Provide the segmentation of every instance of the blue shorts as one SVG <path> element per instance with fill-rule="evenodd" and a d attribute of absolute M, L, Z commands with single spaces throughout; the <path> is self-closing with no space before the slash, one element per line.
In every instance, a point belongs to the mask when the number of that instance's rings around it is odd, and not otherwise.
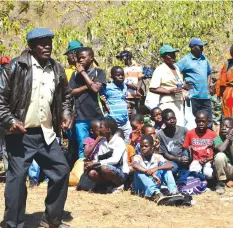
<path fill-rule="evenodd" d="M 117 174 L 117 175 L 120 179 L 122 182 L 123 184 L 125 182 L 128 176 L 128 174 L 124 173 L 121 169 L 116 167 L 112 165 L 107 165 L 108 168 L 112 171 Z"/>

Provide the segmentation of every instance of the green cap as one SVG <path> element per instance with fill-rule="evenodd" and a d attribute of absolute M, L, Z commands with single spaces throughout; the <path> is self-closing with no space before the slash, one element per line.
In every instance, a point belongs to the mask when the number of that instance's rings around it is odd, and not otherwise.
<path fill-rule="evenodd" d="M 161 56 L 165 54 L 166 53 L 179 52 L 179 49 L 176 49 L 172 47 L 169 45 L 164 45 L 160 48 L 159 52 Z"/>
<path fill-rule="evenodd" d="M 84 46 L 83 45 L 82 43 L 78 41 L 73 40 L 71 41 L 70 42 L 66 51 L 64 54 L 65 55 L 67 55 L 70 51 L 74 51 Z"/>

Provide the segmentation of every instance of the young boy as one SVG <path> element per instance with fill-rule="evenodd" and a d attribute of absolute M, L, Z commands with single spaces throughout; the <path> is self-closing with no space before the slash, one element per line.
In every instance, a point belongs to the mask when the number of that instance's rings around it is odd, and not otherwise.
<path fill-rule="evenodd" d="M 125 76 L 124 75 L 124 69 L 118 66 L 114 66 L 111 70 L 111 77 L 113 81 L 111 83 L 107 83 L 106 88 L 103 89 L 103 94 L 106 98 L 106 102 L 110 110 L 109 111 L 108 117 L 113 119 L 117 122 L 119 129 L 120 127 L 123 131 L 126 139 L 128 141 L 131 130 L 132 130 L 130 124 L 128 114 L 126 99 L 127 89 L 126 85 L 124 83 Z"/>
<path fill-rule="evenodd" d="M 232 180 L 233 178 L 233 119 L 231 118 L 225 118 L 222 122 L 220 126 L 220 132 L 219 136 L 215 138 L 213 142 L 214 144 L 214 149 L 217 154 L 216 155 L 214 159 L 214 163 L 216 170 L 216 174 L 218 182 L 217 184 L 216 191 L 219 194 L 224 194 L 225 192 L 225 184 L 228 180 Z"/>
<path fill-rule="evenodd" d="M 106 83 L 106 75 L 103 69 L 94 67 L 93 63 L 94 61 L 94 53 L 92 49 L 88 47 L 78 48 L 77 55 L 77 59 L 76 72 L 73 73 L 69 82 L 69 85 L 72 90 L 71 94 L 74 98 L 75 107 L 76 111 L 76 117 L 74 126 L 75 130 L 78 147 L 78 158 L 84 158 L 84 150 L 83 143 L 86 138 L 89 137 L 89 129 L 91 121 L 95 119 L 103 119 L 103 112 L 100 100 L 99 92 Z"/>
<path fill-rule="evenodd" d="M 157 201 L 161 196 L 160 191 L 161 183 L 166 182 L 169 192 L 173 194 L 177 193 L 177 187 L 173 176 L 171 170 L 173 166 L 170 162 L 166 161 L 161 155 L 154 153 L 154 141 L 151 135 L 147 135 L 149 136 L 143 135 L 140 142 L 140 147 L 141 155 L 135 155 L 134 158 L 133 167 L 135 170 L 133 185 L 133 192 L 134 192 L 152 199 L 155 198 Z"/>
<path fill-rule="evenodd" d="M 153 108 L 150 112 L 151 118 L 151 119 L 154 123 L 154 126 L 156 130 L 157 133 L 160 129 L 165 127 L 162 121 L 162 110 L 158 107 Z"/>
<path fill-rule="evenodd" d="M 173 110 L 169 109 L 164 109 L 162 112 L 162 118 L 164 125 L 165 123 L 165 128 L 161 130 L 157 133 L 158 138 L 160 142 L 160 151 L 166 159 L 170 161 L 173 165 L 172 171 L 175 176 L 177 174 L 179 170 L 188 169 L 188 166 L 190 162 L 189 158 L 188 154 L 189 155 L 187 151 L 183 149 L 183 143 L 187 132 L 187 128 L 183 127 L 176 125 L 177 122 L 175 114 Z"/>
<path fill-rule="evenodd" d="M 134 113 L 135 106 L 135 102 L 127 100 L 126 99 L 127 105 L 127 107 L 129 120 L 131 120 L 131 117 Z"/>
<path fill-rule="evenodd" d="M 90 162 L 87 162 L 86 167 L 88 171 L 88 175 L 91 180 L 102 185 L 117 187 L 123 188 L 123 185 L 129 174 L 129 169 L 127 161 L 127 155 L 125 142 L 122 138 L 115 134 L 117 130 L 117 124 L 115 120 L 111 119 L 105 119 L 101 122 L 100 129 L 100 135 L 106 138 L 102 140 L 99 147 L 99 151 L 95 155 L 94 161 Z"/>
<path fill-rule="evenodd" d="M 189 170 L 192 171 L 199 173 L 201 172 L 205 175 L 206 179 L 213 179 L 213 171 L 211 162 L 213 161 L 213 139 L 217 136 L 215 132 L 211 130 L 208 129 L 208 125 L 209 117 L 208 112 L 204 110 L 201 110 L 196 113 L 196 123 L 197 127 L 196 128 L 189 131 L 187 133 L 183 146 L 186 149 L 191 153 L 193 157 L 193 161 L 190 165 Z"/>
<path fill-rule="evenodd" d="M 83 145 L 84 143 L 84 154 L 86 158 L 90 161 L 92 161 L 94 158 L 95 153 L 99 150 L 99 143 L 102 139 L 103 137 L 99 135 L 100 123 L 102 122 L 99 120 L 93 120 L 90 125 L 90 136 L 92 136 L 85 139 Z"/>
<path fill-rule="evenodd" d="M 158 152 L 159 150 L 159 146 L 160 144 L 158 138 L 157 138 L 155 129 L 152 125 L 146 124 L 142 127 L 141 131 L 142 135 L 147 135 L 148 137 L 148 135 L 152 136 L 153 140 L 154 140 L 154 144 L 155 150 L 154 152 Z M 138 143 L 135 148 L 135 154 L 140 154 L 140 143 Z"/>
<path fill-rule="evenodd" d="M 131 144 L 134 148 L 140 141 L 141 137 L 142 133 L 141 135 L 141 130 L 144 124 L 144 116 L 140 114 L 136 114 L 132 115 L 130 122 L 132 129 L 133 130 L 130 134 L 129 139 L 130 139 L 130 143 L 128 144 Z"/>

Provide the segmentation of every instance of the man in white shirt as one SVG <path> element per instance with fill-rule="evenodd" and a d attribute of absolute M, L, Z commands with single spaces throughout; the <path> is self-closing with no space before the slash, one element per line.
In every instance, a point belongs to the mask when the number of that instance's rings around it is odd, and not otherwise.
<path fill-rule="evenodd" d="M 100 135 L 106 138 L 102 140 L 100 145 L 99 150 L 95 156 L 94 162 L 90 162 L 85 165 L 88 170 L 88 174 L 89 178 L 95 182 L 107 185 L 112 182 L 112 186 L 117 187 L 123 185 L 128 176 L 129 170 L 127 159 L 126 147 L 125 143 L 123 139 L 117 135 L 115 135 L 117 128 L 117 124 L 115 120 L 111 119 L 104 119 L 100 126 Z"/>
<path fill-rule="evenodd" d="M 45 205 L 46 209 L 41 220 L 40 227 L 66 228 L 70 226 L 61 223 L 64 206 L 66 200 L 67 194 L 69 175 L 70 170 L 65 157 L 55 137 L 60 135 L 61 131 L 61 127 L 66 130 L 71 128 L 73 118 L 70 91 L 68 87 L 65 72 L 63 67 L 51 58 L 53 33 L 49 30 L 45 28 L 37 28 L 32 30 L 27 34 L 27 38 L 29 49 L 25 50 L 22 54 L 11 61 L 4 72 L 0 74 L 1 85 L 0 100 L 0 123 L 7 130 L 6 141 L 6 148 L 9 159 L 9 166 L 6 177 L 5 201 L 6 205 L 4 220 L 7 228 L 23 228 L 26 203 L 26 187 L 25 183 L 27 171 L 34 158 L 47 177 L 49 178 L 48 189 Z"/>

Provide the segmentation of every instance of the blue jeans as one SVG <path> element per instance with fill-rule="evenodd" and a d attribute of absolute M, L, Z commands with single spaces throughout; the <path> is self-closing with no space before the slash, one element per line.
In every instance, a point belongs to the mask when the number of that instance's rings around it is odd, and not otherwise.
<path fill-rule="evenodd" d="M 155 181 L 152 176 L 149 176 L 143 173 L 139 172 L 135 172 L 134 176 L 133 187 L 133 192 L 143 195 L 147 197 L 152 197 L 154 194 L 155 193 L 160 191 L 161 185 L 157 185 Z M 161 183 L 165 182 L 167 186 L 170 193 L 174 193 L 177 192 L 177 188 L 172 172 L 169 170 L 160 170 L 155 173 L 158 178 L 160 179 Z"/>
<path fill-rule="evenodd" d="M 36 161 L 34 159 L 32 163 L 30 166 L 28 171 L 29 179 L 32 179 L 38 182 L 39 182 L 40 168 Z"/>
<path fill-rule="evenodd" d="M 188 167 L 184 167 L 180 164 L 173 161 L 169 161 L 172 163 L 173 167 L 171 170 L 175 177 L 176 175 L 179 171 L 180 170 L 187 169 L 188 171 L 189 167 L 188 165 Z M 188 156 L 189 158 L 189 152 L 186 150 L 183 151 L 181 156 Z"/>
<path fill-rule="evenodd" d="M 84 146 L 83 144 L 85 139 L 90 136 L 90 132 L 89 130 L 91 121 L 89 120 L 76 120 L 75 123 L 75 128 L 76 138 L 78 146 L 78 158 L 85 158 L 84 153 Z"/>

